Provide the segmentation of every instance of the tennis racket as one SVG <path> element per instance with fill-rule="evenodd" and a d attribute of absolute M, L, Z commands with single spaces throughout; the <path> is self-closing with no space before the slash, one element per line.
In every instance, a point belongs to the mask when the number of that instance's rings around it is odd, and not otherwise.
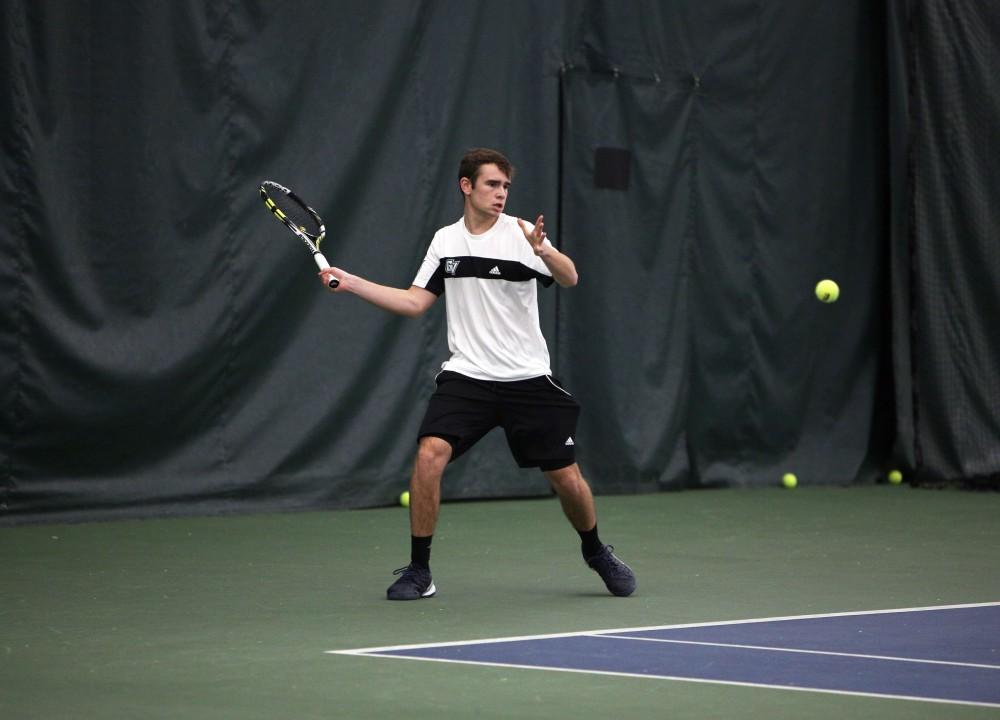
<path fill-rule="evenodd" d="M 319 248 L 322 241 L 325 237 L 325 225 L 317 212 L 303 202 L 300 197 L 288 188 L 276 182 L 264 180 L 259 187 L 260 193 L 266 207 L 271 213 L 304 242 L 311 252 L 316 265 L 322 270 L 331 267 Z M 330 288 L 335 288 L 340 284 L 337 279 L 331 278 L 328 284 Z"/>

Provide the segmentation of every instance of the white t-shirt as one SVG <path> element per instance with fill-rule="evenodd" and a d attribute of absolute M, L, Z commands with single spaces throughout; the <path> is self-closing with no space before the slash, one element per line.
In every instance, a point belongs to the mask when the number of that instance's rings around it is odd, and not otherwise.
<path fill-rule="evenodd" d="M 435 235 L 413 284 L 439 295 L 445 291 L 449 347 L 452 356 L 441 368 L 482 380 L 513 381 L 551 374 L 549 352 L 539 324 L 536 280 L 547 286 L 554 282 L 551 273 L 540 258 L 535 255 L 514 217 L 501 214 L 491 229 L 480 235 L 473 235 L 467 230 L 464 219 L 440 229 Z"/>

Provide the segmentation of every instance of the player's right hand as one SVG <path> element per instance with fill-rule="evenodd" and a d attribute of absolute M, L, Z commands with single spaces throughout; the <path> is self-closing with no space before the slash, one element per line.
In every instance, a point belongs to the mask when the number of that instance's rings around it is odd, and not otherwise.
<path fill-rule="evenodd" d="M 347 274 L 343 271 L 337 268 L 332 267 L 328 267 L 321 270 L 318 274 L 324 285 L 332 292 L 337 292 L 344 289 L 345 285 L 345 281 Z M 329 287 L 329 282 L 331 278 L 337 280 L 339 284 L 334 288 Z"/>

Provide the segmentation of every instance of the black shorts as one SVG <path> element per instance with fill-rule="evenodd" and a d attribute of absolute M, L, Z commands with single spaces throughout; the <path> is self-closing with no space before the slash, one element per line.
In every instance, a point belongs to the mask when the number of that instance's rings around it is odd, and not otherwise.
<path fill-rule="evenodd" d="M 511 453 L 520 467 L 538 467 L 543 470 L 555 470 L 575 463 L 575 437 L 579 406 L 572 396 L 552 376 L 542 376 L 521 381 L 502 382 L 477 380 L 455 372 L 443 371 L 436 377 L 437 388 L 430 400 L 417 437 L 438 436 L 452 445 L 452 461 L 458 458 L 495 427 L 503 427 Z"/>

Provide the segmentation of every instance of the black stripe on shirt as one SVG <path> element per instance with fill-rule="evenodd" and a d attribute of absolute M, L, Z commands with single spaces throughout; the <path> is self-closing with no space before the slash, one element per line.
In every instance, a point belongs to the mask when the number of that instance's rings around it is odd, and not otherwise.
<path fill-rule="evenodd" d="M 448 279 L 469 277 L 486 280 L 505 280 L 515 282 L 522 282 L 537 280 L 546 288 L 554 282 L 551 276 L 539 272 L 518 261 L 510 260 L 502 260 L 476 256 L 462 256 L 441 258 L 438 267 L 429 280 L 426 289 L 440 296 L 445 290 L 444 281 Z"/>

